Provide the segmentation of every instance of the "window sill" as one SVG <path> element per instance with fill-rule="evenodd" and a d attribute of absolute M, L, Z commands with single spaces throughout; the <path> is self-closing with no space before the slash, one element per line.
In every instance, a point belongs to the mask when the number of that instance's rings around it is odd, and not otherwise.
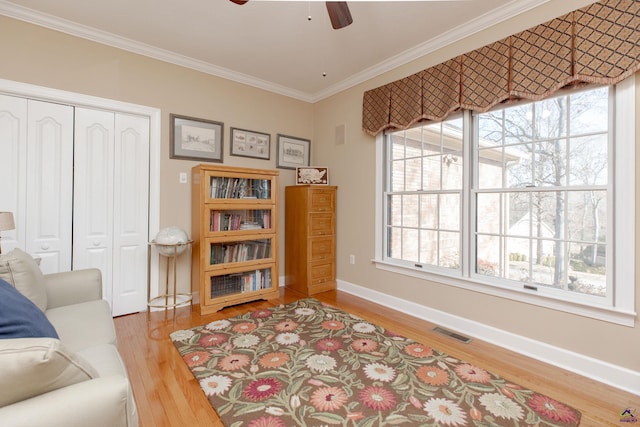
<path fill-rule="evenodd" d="M 524 289 L 516 289 L 498 284 L 462 277 L 423 271 L 377 259 L 372 259 L 377 268 L 387 271 L 420 279 L 426 280 L 507 299 L 559 311 L 587 317 L 620 325 L 630 327 L 634 326 L 636 315 L 634 311 L 623 310 L 619 308 L 571 302 L 546 295 L 539 294 L 534 291 L 528 291 Z"/>

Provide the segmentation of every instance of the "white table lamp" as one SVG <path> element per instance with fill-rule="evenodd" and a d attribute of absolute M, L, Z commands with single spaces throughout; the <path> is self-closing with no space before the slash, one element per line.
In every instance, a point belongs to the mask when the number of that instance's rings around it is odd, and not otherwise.
<path fill-rule="evenodd" d="M 13 214 L 12 212 L 0 212 L 0 232 L 2 231 L 13 230 L 15 229 L 15 224 Z M 2 252 L 1 241 L 0 242 L 0 255 Z M 1 236 L 0 235 L 0 240 L 1 240 Z"/>

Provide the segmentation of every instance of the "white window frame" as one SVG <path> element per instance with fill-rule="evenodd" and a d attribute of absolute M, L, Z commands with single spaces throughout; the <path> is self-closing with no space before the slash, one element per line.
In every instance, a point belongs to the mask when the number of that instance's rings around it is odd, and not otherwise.
<path fill-rule="evenodd" d="M 551 292 L 538 292 L 502 284 L 497 280 L 468 273 L 468 268 L 463 268 L 461 276 L 458 271 L 450 272 L 437 270 L 427 271 L 400 261 L 396 262 L 385 257 L 385 235 L 384 200 L 386 163 L 386 136 L 380 133 L 376 139 L 376 167 L 375 256 L 373 260 L 377 268 L 396 273 L 539 306 L 631 327 L 634 326 L 636 315 L 634 308 L 635 296 L 635 145 L 636 139 L 635 74 L 616 85 L 614 124 L 612 130 L 615 142 L 610 151 L 614 157 L 614 166 L 611 172 L 614 181 L 612 202 L 614 211 L 614 219 L 609 225 L 613 231 L 613 268 L 611 272 L 614 285 L 612 298 L 599 304 L 580 300 L 570 301 Z M 466 248 L 470 248 L 471 236 L 469 200 L 469 186 L 465 184 L 462 216 L 463 226 L 462 245 Z M 471 159 L 471 132 L 465 132 L 465 158 Z M 465 163 L 465 183 L 469 183 L 470 163 L 467 159 Z M 463 265 L 469 263 L 471 251 L 467 251 Z M 468 119 L 464 125 L 469 128 Z"/>

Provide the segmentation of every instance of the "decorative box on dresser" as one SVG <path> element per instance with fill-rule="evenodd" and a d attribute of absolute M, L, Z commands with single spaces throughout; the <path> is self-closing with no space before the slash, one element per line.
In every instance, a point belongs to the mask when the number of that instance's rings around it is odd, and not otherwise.
<path fill-rule="evenodd" d="M 337 187 L 332 186 L 304 185 L 286 186 L 285 193 L 285 285 L 306 295 L 311 295 L 336 288 L 336 195 Z"/>
<path fill-rule="evenodd" d="M 279 297 L 278 280 L 279 274 L 278 251 L 278 171 L 201 164 L 192 168 L 192 235 L 193 245 L 192 268 L 192 288 L 196 310 L 203 314 L 213 313 L 227 306 L 260 299 L 270 299 Z"/>

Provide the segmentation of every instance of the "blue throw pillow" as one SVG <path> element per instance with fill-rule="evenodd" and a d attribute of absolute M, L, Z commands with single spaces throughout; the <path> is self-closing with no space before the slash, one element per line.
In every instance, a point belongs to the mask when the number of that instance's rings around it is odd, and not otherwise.
<path fill-rule="evenodd" d="M 31 338 L 44 337 L 59 338 L 55 329 L 46 317 L 44 313 L 32 302 L 28 298 L 24 296 L 9 283 L 0 278 L 0 339 L 17 338 Z"/>

